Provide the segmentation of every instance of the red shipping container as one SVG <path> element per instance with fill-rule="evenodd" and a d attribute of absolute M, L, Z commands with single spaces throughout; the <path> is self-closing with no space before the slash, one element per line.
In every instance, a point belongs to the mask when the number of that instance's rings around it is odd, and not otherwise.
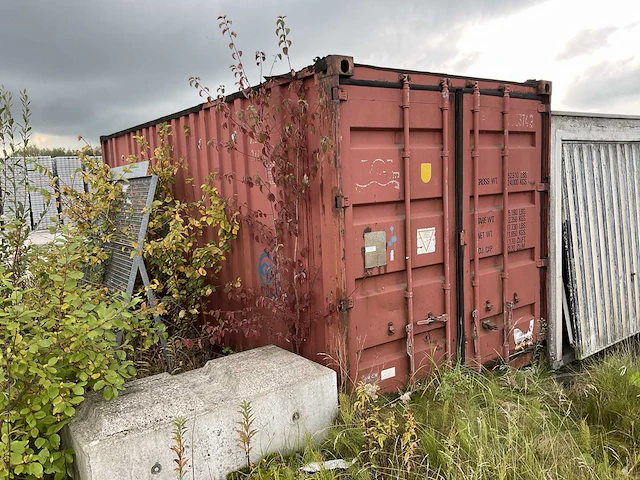
<path fill-rule="evenodd" d="M 308 271 L 316 273 L 312 288 L 312 311 L 320 313 L 300 353 L 318 361 L 321 353 L 345 356 L 350 379 L 378 382 L 384 391 L 402 386 L 411 375 L 421 376 L 448 359 L 476 366 L 494 361 L 528 358 L 533 346 L 543 338 L 546 315 L 546 260 L 548 253 L 549 115 L 551 85 L 548 81 L 506 82 L 357 65 L 350 56 L 328 56 L 296 74 L 304 83 L 308 103 L 326 102 L 328 114 L 320 129 L 309 137 L 310 148 L 317 148 L 323 136 L 330 138 L 329 151 L 311 184 L 311 197 L 302 211 L 300 245 L 308 248 Z M 172 125 L 174 154 L 187 159 L 190 175 L 199 186 L 209 172 L 235 173 L 237 177 L 265 172 L 262 164 L 238 152 L 251 152 L 255 145 L 236 131 L 237 152 L 207 146 L 208 140 L 227 141 L 233 130 L 221 128 L 225 118 L 210 104 L 203 105 L 101 138 L 103 157 L 112 166 L 121 165 L 130 154 L 141 154 L 134 137 L 141 134 L 155 148 L 157 126 L 164 121 Z M 243 230 L 223 268 L 222 282 L 241 277 L 246 285 L 259 285 L 264 248 Z M 232 196 L 258 210 L 269 206 L 263 194 L 237 181 L 219 183 L 222 196 Z M 178 197 L 190 201 L 200 196 L 199 188 L 187 189 L 178 177 L 175 190 Z M 226 98 L 233 112 L 246 108 L 248 101 L 241 94 Z M 287 95 L 287 77 L 282 77 L 273 88 L 274 97 Z M 273 342 L 266 331 L 254 345 Z M 187 126 L 191 136 L 181 135 Z"/>

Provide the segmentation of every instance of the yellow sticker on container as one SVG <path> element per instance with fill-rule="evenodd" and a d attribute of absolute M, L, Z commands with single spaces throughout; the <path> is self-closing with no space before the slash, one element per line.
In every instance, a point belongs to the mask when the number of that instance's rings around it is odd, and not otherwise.
<path fill-rule="evenodd" d="M 432 173 L 432 164 L 430 163 L 421 163 L 421 178 L 424 183 L 428 183 L 431 179 Z"/>

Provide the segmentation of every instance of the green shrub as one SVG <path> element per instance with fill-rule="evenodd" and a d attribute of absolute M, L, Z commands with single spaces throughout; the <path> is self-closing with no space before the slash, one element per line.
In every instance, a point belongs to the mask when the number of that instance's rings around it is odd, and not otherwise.
<path fill-rule="evenodd" d="M 210 311 L 210 296 L 216 290 L 217 278 L 239 228 L 235 213 L 230 210 L 215 185 L 215 171 L 208 175 L 200 187 L 201 197 L 193 201 L 184 201 L 176 198 L 173 189 L 178 171 L 187 171 L 186 161 L 181 158 L 174 158 L 170 138 L 174 134 L 169 124 L 159 124 L 155 149 L 150 148 L 148 139 L 136 136 L 141 152 L 139 157 L 131 156 L 126 160 L 131 163 L 141 160 L 150 160 L 149 173 L 157 175 L 158 179 L 144 245 L 132 245 L 142 253 L 156 300 L 152 313 L 160 315 L 167 326 L 170 354 L 175 357 L 174 362 L 176 371 L 201 367 L 209 358 L 198 321 Z M 100 243 L 108 240 L 118 233 L 111 220 L 121 201 L 120 185 L 110 181 L 110 167 L 83 151 L 80 156 L 83 165 L 82 178 L 89 187 L 86 192 L 77 192 L 70 188 L 63 189 L 63 193 L 71 199 L 64 207 L 64 213 L 73 221 L 79 233 L 94 240 L 93 254 L 88 260 L 99 263 L 103 261 Z M 153 352 L 147 352 L 137 358 L 148 374 L 164 369 L 164 362 L 159 357 L 153 358 Z M 202 241 L 208 230 L 213 231 L 215 238 L 209 241 Z M 191 178 L 185 182 L 190 190 L 195 187 Z M 208 316 L 208 320 L 217 326 L 215 317 Z M 215 340 L 222 340 L 222 330 Z"/>
<path fill-rule="evenodd" d="M 126 381 L 135 376 L 132 341 L 142 348 L 157 340 L 159 330 L 144 311 L 135 308 L 141 300 L 108 293 L 100 284 L 93 284 L 84 274 L 101 265 L 106 256 L 100 247 L 96 228 L 102 228 L 105 236 L 108 230 L 109 210 L 97 222 L 95 216 L 86 216 L 86 230 L 80 224 L 67 228 L 55 243 L 40 247 L 30 245 L 26 240 L 29 230 L 26 220 L 26 204 L 20 200 L 9 211 L 8 218 L 0 226 L 0 386 L 0 478 L 67 478 L 73 453 L 61 445 L 60 429 L 69 422 L 88 391 L 101 391 L 106 399 L 115 397 Z M 3 160 L 29 147 L 29 102 L 25 92 L 21 93 L 22 123 L 15 121 L 12 115 L 11 93 L 0 90 L 0 171 L 7 167 L 9 174 L 3 177 L 2 192 L 28 189 L 24 176 L 11 174 L 11 163 Z M 114 189 L 112 198 L 104 199 L 108 206 L 116 201 L 117 193 Z M 120 343 L 115 337 L 118 331 L 123 335 Z M 22 166 L 31 161 L 23 156 Z"/>
<path fill-rule="evenodd" d="M 0 473 L 0 478 L 8 478 L 10 473 L 40 477 L 44 474 L 55 474 L 55 478 L 64 478 L 72 453 L 61 447 L 59 430 L 71 419 L 88 390 L 102 390 L 105 400 L 115 397 L 125 381 L 135 375 L 130 341 L 139 334 L 149 341 L 156 340 L 148 317 L 133 308 L 140 300 L 107 295 L 103 289 L 83 282 L 82 268 L 87 250 L 81 238 L 66 237 L 64 243 L 41 251 L 34 250 L 28 278 L 13 279 L 6 267 L 0 264 L 0 384 L 8 386 L 0 397 L 1 424 L 0 455 L 6 467 Z M 123 341 L 119 346 L 116 340 L 116 331 L 123 332 Z"/>
<path fill-rule="evenodd" d="M 147 140 L 142 137 L 136 137 L 143 153 L 142 158 L 150 159 L 150 172 L 158 176 L 158 182 L 143 252 L 147 268 L 159 301 L 160 313 L 172 322 L 172 333 L 177 337 L 183 337 L 190 340 L 201 332 L 194 328 L 200 315 L 208 312 L 210 295 L 216 290 L 217 278 L 239 228 L 235 213 L 230 210 L 215 185 L 215 171 L 209 174 L 200 187 L 201 197 L 189 202 L 176 198 L 172 188 L 179 170 L 188 171 L 185 159 L 175 158 L 169 140 L 173 132 L 168 124 L 160 124 L 158 128 L 157 147 L 151 152 Z M 203 241 L 208 229 L 214 232 L 215 239 Z M 188 188 L 195 188 L 192 179 L 186 179 Z"/>

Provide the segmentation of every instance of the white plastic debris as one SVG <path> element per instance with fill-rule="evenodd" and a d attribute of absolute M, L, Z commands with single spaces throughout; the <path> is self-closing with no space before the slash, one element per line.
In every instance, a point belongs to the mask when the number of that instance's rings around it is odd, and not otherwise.
<path fill-rule="evenodd" d="M 342 459 L 331 460 L 323 462 L 313 462 L 306 465 L 300 468 L 300 470 L 309 473 L 314 473 L 323 470 L 347 469 L 357 461 L 355 457 L 351 462 L 347 462 Z"/>

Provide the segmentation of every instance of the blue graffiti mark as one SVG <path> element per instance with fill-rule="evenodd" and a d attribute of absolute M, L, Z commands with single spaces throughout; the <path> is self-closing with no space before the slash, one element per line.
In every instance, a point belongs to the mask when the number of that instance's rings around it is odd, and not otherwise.
<path fill-rule="evenodd" d="M 388 240 L 388 245 L 391 246 L 395 243 L 397 242 L 397 237 L 396 235 L 392 235 L 389 241 Z M 390 226 L 390 230 L 392 234 L 393 234 L 394 228 L 394 226 Z"/>
<path fill-rule="evenodd" d="M 259 277 L 261 284 L 266 285 L 270 285 L 273 281 L 272 271 L 273 267 L 273 263 L 271 258 L 269 254 L 264 251 L 259 258 L 258 265 L 258 271 Z"/>
<path fill-rule="evenodd" d="M 389 241 L 387 242 L 389 247 L 390 247 L 389 252 L 389 261 L 394 261 L 395 259 L 395 247 L 394 245 L 397 241 L 397 236 L 393 234 L 395 228 L 392 224 L 389 228 L 391 233 L 391 237 Z"/>

